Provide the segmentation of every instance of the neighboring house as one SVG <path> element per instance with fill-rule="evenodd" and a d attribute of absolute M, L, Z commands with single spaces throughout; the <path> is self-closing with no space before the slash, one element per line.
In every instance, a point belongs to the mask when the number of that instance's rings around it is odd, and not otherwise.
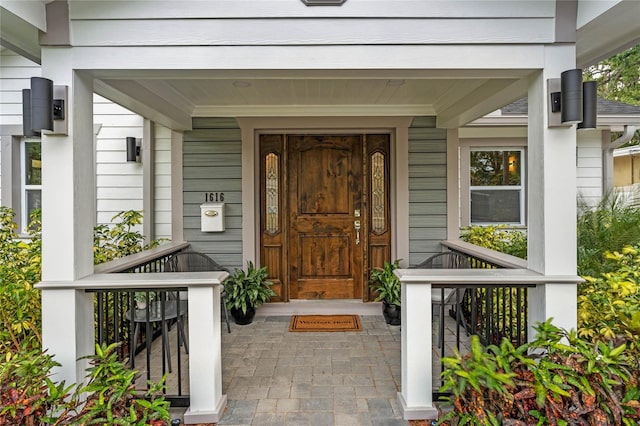
<path fill-rule="evenodd" d="M 2 46 L 41 66 L 39 74 L 68 89 L 66 129 L 41 135 L 43 234 L 43 342 L 52 353 L 64 353 L 60 375 L 71 383 L 77 380 L 83 361 L 75 362 L 93 342 L 92 321 L 81 321 L 94 306 L 82 287 L 92 276 L 91 235 L 101 197 L 122 200 L 129 191 L 108 191 L 100 178 L 96 195 L 94 158 L 113 166 L 97 166 L 98 176 L 110 169 L 130 174 L 120 147 L 127 135 L 143 139 L 143 154 L 164 150 L 151 162 L 164 177 L 142 181 L 143 207 L 166 225 L 170 211 L 171 239 L 186 242 L 230 268 L 252 261 L 268 267 L 280 301 L 351 299 L 364 302 L 372 300 L 366 280 L 369 270 L 388 259 L 403 258 L 403 266 L 414 265 L 442 249 L 441 241 L 458 238 L 460 226 L 478 216 L 480 223 L 496 217 L 528 228 L 528 268 L 521 271 L 529 281 L 529 324 L 552 317 L 560 327 L 575 327 L 576 307 L 564 302 L 576 299 L 576 188 L 588 185 L 576 160 L 576 121 L 556 127 L 550 88 L 565 70 L 588 66 L 640 41 L 640 3 L 633 0 L 603 1 L 396 1 L 328 0 L 131 2 L 127 1 L 2 1 Z M 399 400 L 406 419 L 432 417 L 430 357 L 431 281 L 411 282 L 411 272 L 403 272 L 402 385 Z M 202 412 L 216 419 L 225 405 L 217 378 L 219 340 L 210 329 L 190 349 L 190 362 L 198 364 L 200 376 L 191 376 L 194 393 L 189 420 L 196 423 Z M 483 129 L 473 122 L 527 95 L 528 113 L 520 128 Z M 123 125 L 137 127 L 137 135 L 113 130 L 94 148 L 97 124 L 118 122 L 101 108 L 130 111 L 145 119 Z M 189 316 L 199 318 L 198 328 L 212 322 L 215 297 L 202 288 L 189 288 L 202 298 L 189 297 Z M 496 174 L 473 169 L 473 185 L 462 187 L 460 176 L 471 175 L 471 153 L 477 165 L 498 159 L 509 188 L 494 189 Z M 202 203 L 222 202 L 223 232 L 202 232 Z M 5 145 L 22 139 L 17 112 L 2 130 L 2 162 L 7 165 Z M 600 130 L 590 130 L 592 149 L 607 139 Z M 9 109 L 19 111 L 18 93 L 23 81 L 12 91 Z M 485 273 L 475 270 L 462 284 L 474 282 Z M 131 279 L 130 274 L 113 274 L 113 284 Z M 481 146 L 491 148 L 492 155 L 474 149 Z M 486 213 L 498 205 L 508 207 L 503 211 Z M 117 208 L 103 202 L 105 212 Z M 120 106 L 101 104 L 103 98 Z M 496 155 L 494 147 L 508 148 Z"/>
<path fill-rule="evenodd" d="M 626 200 L 637 205 L 640 203 L 640 147 L 636 145 L 623 148 L 615 149 L 613 153 L 614 169 L 614 186 L 619 192 L 623 194 Z"/>

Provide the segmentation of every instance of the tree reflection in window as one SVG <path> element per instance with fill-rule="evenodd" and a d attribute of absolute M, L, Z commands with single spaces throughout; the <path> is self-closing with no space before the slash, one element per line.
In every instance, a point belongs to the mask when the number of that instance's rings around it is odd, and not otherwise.
<path fill-rule="evenodd" d="M 471 186 L 521 185 L 521 151 L 471 151 L 470 168 Z"/>

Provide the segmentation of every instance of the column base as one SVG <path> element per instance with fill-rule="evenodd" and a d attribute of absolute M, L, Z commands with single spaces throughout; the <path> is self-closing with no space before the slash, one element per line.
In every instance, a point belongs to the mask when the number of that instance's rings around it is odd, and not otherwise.
<path fill-rule="evenodd" d="M 407 406 L 406 402 L 401 392 L 397 392 L 398 400 L 402 414 L 404 420 L 429 420 L 438 418 L 438 409 L 432 406 L 416 407 L 411 407 Z"/>
<path fill-rule="evenodd" d="M 185 412 L 183 418 L 184 420 L 184 424 L 217 423 L 219 423 L 227 404 L 227 396 L 223 394 L 214 411 L 192 411 L 190 406 Z"/>

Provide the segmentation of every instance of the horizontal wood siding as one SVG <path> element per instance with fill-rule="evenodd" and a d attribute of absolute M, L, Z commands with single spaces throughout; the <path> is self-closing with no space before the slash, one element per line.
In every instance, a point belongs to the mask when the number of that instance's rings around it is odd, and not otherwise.
<path fill-rule="evenodd" d="M 0 124 L 5 125 L 17 125 L 22 126 L 22 89 L 30 88 L 30 77 L 41 77 L 41 69 L 39 65 L 23 57 L 18 55 L 7 49 L 0 48 Z"/>
<path fill-rule="evenodd" d="M 446 130 L 435 128 L 435 117 L 415 117 L 409 132 L 409 230 L 410 240 L 409 244 L 410 254 L 409 264 L 414 265 L 421 262 L 431 255 L 441 251 L 440 242 L 446 238 L 447 208 L 446 204 L 447 200 L 446 178 L 447 174 L 446 155 Z"/>
<path fill-rule="evenodd" d="M 126 158 L 126 137 L 130 136 L 142 139 L 143 133 L 143 118 L 127 109 L 120 106 L 98 95 L 94 95 L 94 122 L 101 126 L 96 138 L 96 176 L 97 224 L 110 224 L 113 216 L 122 211 L 132 209 L 141 211 L 143 207 L 143 165 L 139 163 L 127 163 Z M 142 233 L 142 226 L 138 230 Z"/>
<path fill-rule="evenodd" d="M 184 133 L 183 156 L 184 238 L 191 243 L 191 249 L 206 253 L 222 265 L 231 269 L 242 266 L 242 205 L 241 134 L 235 119 L 221 118 L 193 118 L 193 130 Z M 201 233 L 200 205 L 205 202 L 205 194 L 208 192 L 224 193 L 225 211 L 225 231 L 218 233 Z"/>
<path fill-rule="evenodd" d="M 603 163 L 601 133 L 600 131 L 583 132 L 577 140 L 577 192 L 578 198 L 592 205 L 597 205 L 601 199 L 603 192 Z"/>
<path fill-rule="evenodd" d="M 171 239 L 171 181 L 171 130 L 163 126 L 156 124 L 154 133 L 155 135 L 155 145 L 154 192 L 154 234 L 157 239 L 164 238 Z"/>
<path fill-rule="evenodd" d="M 339 7 L 307 7 L 298 0 L 232 2 L 218 1 L 144 2 L 114 2 L 98 1 L 69 3 L 70 14 L 74 46 L 139 46 L 182 45 L 187 46 L 330 45 L 447 44 L 514 44 L 553 43 L 555 34 L 555 2 L 523 1 L 514 2 L 494 1 L 425 1 L 369 2 L 352 0 Z"/>

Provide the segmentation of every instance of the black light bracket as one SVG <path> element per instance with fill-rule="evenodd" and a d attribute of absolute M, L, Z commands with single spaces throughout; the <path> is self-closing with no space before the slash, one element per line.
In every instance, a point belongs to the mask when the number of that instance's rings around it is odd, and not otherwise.
<path fill-rule="evenodd" d="M 568 123 L 562 123 L 561 118 L 561 87 L 560 78 L 547 79 L 547 93 L 549 93 L 548 100 L 548 128 L 566 128 L 572 125 Z"/>
<path fill-rule="evenodd" d="M 53 99 L 52 103 L 53 113 L 53 129 L 48 131 L 48 130 L 43 129 L 44 134 L 59 135 L 68 135 L 68 124 L 66 108 L 68 97 L 68 86 L 64 85 L 53 85 Z"/>

